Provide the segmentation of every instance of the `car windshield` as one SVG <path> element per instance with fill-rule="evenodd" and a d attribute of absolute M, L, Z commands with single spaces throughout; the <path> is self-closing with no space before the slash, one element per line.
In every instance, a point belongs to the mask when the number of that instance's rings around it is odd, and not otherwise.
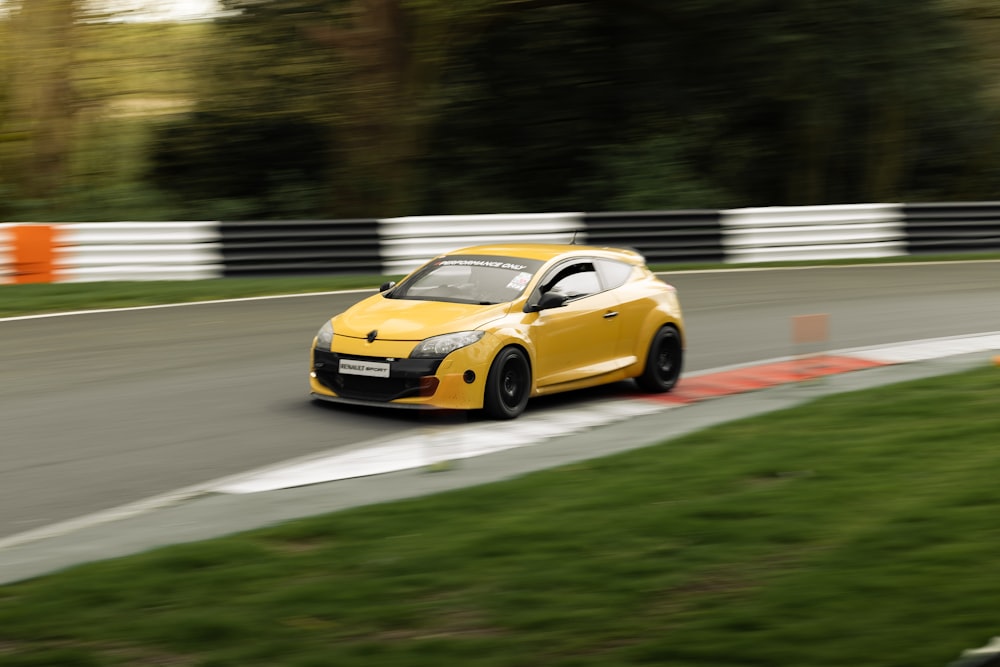
<path fill-rule="evenodd" d="M 502 256 L 454 255 L 439 258 L 429 263 L 412 276 L 386 294 L 387 298 L 440 301 L 486 305 L 491 305 L 512 301 L 521 294 L 543 262 L 536 260 Z"/>

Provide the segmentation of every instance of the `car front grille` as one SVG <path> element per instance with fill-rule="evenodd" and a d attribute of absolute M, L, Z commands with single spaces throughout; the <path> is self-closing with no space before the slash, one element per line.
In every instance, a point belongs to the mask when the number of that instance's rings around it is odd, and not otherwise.
<path fill-rule="evenodd" d="M 433 376 L 441 362 L 441 359 L 397 359 L 390 362 L 390 377 L 383 378 L 344 374 L 339 373 L 339 364 L 341 359 L 387 363 L 387 359 L 383 357 L 368 357 L 352 355 L 346 355 L 320 350 L 313 350 L 313 369 L 319 382 L 339 396 L 349 399 L 382 402 L 387 402 L 402 398 L 422 395 L 423 385 L 421 379 L 428 376 Z"/>

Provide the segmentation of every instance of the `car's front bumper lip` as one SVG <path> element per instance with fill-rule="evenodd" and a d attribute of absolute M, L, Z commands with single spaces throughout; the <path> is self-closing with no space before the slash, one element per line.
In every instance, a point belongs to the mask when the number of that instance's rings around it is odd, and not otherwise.
<path fill-rule="evenodd" d="M 316 392 L 311 392 L 311 397 L 316 400 L 320 400 L 333 403 L 360 406 L 382 408 L 395 408 L 411 410 L 421 410 L 426 411 L 447 409 L 427 403 L 416 403 L 390 402 L 371 400 L 355 399 L 323 394 Z"/>

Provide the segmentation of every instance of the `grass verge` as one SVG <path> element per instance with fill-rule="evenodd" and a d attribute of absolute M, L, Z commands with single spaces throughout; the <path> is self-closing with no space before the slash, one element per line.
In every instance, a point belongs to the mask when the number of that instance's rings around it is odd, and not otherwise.
<path fill-rule="evenodd" d="M 1000 578 L 994 576 L 1000 561 L 1000 495 L 995 491 L 1000 472 L 1000 368 L 987 367 L 964 374 L 830 397 L 802 407 L 722 426 L 646 449 L 545 471 L 505 482 L 402 502 L 361 508 L 204 543 L 181 545 L 0 588 L 0 665 L 200 665 L 206 667 L 273 665 L 479 666 L 766 665 L 943 667 L 965 648 L 981 645 L 1000 628 Z"/>
<path fill-rule="evenodd" d="M 334 275 L 328 276 L 261 278 L 232 278 L 198 281 L 107 282 L 12 285 L 0 285 L 0 317 L 101 308 L 112 308 L 284 294 L 330 291 L 344 289 L 376 287 L 386 280 L 397 280 L 402 276 Z M 825 262 L 824 265 L 857 265 L 881 263 L 912 263 L 924 261 L 963 261 L 1000 259 L 1000 254 L 987 254 L 889 258 L 872 260 L 844 260 Z M 815 262 L 777 262 L 771 263 L 728 265 L 700 264 L 654 265 L 654 269 L 661 272 L 747 268 L 802 267 L 815 266 Z"/>

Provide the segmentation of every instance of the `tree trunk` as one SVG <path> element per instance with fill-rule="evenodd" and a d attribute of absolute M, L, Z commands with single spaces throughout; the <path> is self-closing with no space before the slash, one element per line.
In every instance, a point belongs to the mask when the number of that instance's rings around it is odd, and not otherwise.
<path fill-rule="evenodd" d="M 75 105 L 72 78 L 74 51 L 73 39 L 76 16 L 76 0 L 23 0 L 21 7 L 11 18 L 11 33 L 7 44 L 9 73 L 7 97 L 9 101 L 7 112 L 0 120 L 3 126 L 0 134 L 4 139 L 2 158 L 5 177 L 15 188 L 15 197 L 32 198 L 48 198 L 64 184 L 71 147 Z"/>

